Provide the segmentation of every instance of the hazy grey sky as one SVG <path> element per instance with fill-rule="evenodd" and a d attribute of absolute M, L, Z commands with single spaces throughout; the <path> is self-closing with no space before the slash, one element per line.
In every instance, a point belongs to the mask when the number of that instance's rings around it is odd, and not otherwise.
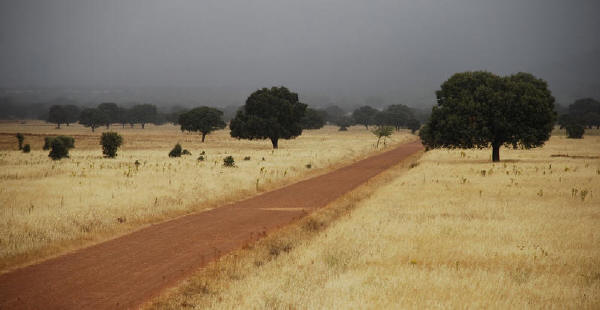
<path fill-rule="evenodd" d="M 200 87 L 251 90 L 259 87 L 283 84 L 296 91 L 335 96 L 381 96 L 385 98 L 402 98 L 407 101 L 430 101 L 439 85 L 454 72 L 483 69 L 502 74 L 527 71 L 547 80 L 557 98 L 564 101 L 583 96 L 600 96 L 600 0 L 454 0 L 368 1 L 334 0 L 272 1 L 256 0 L 218 1 L 150 0 L 0 0 L 0 87 Z"/>

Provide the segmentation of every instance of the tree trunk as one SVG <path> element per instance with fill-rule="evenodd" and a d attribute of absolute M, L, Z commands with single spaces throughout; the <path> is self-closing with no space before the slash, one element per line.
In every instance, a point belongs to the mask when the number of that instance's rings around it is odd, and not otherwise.
<path fill-rule="evenodd" d="M 57 129 L 60 129 L 60 125 L 62 124 L 58 123 L 57 124 Z"/>
<path fill-rule="evenodd" d="M 501 145 L 502 144 L 493 144 L 492 147 L 493 148 L 492 159 L 493 162 L 499 162 L 500 160 L 499 150 Z"/>
<path fill-rule="evenodd" d="M 202 133 L 202 143 L 204 143 L 205 139 L 206 133 Z"/>
<path fill-rule="evenodd" d="M 270 138 L 273 146 L 273 149 L 278 149 L 278 138 Z"/>
<path fill-rule="evenodd" d="M 366 129 L 368 130 L 368 124 L 365 124 Z"/>
<path fill-rule="evenodd" d="M 95 126 L 92 125 L 91 128 L 93 133 L 95 130 Z"/>
<path fill-rule="evenodd" d="M 123 130 L 125 127 L 125 123 L 123 123 L 122 126 Z"/>
<path fill-rule="evenodd" d="M 142 130 L 143 129 L 145 128 L 145 123 L 141 123 Z"/>
<path fill-rule="evenodd" d="M 106 126 L 107 129 L 109 129 L 110 125 L 110 123 L 107 123 Z"/>

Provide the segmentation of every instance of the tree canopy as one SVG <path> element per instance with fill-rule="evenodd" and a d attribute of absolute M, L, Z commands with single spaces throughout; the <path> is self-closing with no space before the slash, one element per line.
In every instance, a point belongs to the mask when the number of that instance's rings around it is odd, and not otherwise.
<path fill-rule="evenodd" d="M 230 124 L 231 131 L 230 133 L 232 137 L 243 139 L 270 139 L 274 148 L 278 148 L 278 140 L 295 138 L 302 133 L 301 121 L 308 106 L 298 101 L 298 94 L 290 91 L 285 87 L 280 87 L 264 88 L 256 91 L 248 97 L 245 104 L 237 113 L 235 117 Z"/>
<path fill-rule="evenodd" d="M 506 77 L 501 77 L 485 71 L 456 73 L 441 85 L 441 89 L 436 92 L 437 105 L 433 107 L 430 119 L 420 131 L 421 140 L 427 148 L 481 148 L 492 147 L 492 161 L 500 161 L 499 150 L 502 145 L 515 147 L 530 148 L 541 146 L 548 140 L 556 118 L 554 110 L 554 99 L 547 87 L 547 83 L 528 73 L 519 73 Z"/>
<path fill-rule="evenodd" d="M 178 120 L 182 131 L 199 132 L 202 134 L 202 142 L 204 142 L 206 135 L 215 130 L 222 129 L 226 126 L 225 122 L 222 120 L 223 112 L 214 108 L 204 106 L 202 107 L 195 108 L 187 112 L 180 114 Z"/>
<path fill-rule="evenodd" d="M 156 106 L 151 104 L 139 104 L 134 106 L 130 110 L 130 115 L 131 119 L 130 122 L 135 123 L 140 123 L 143 130 L 146 123 L 151 123 L 155 122 L 158 114 Z"/>
<path fill-rule="evenodd" d="M 79 123 L 83 125 L 92 129 L 92 132 L 94 132 L 96 128 L 107 123 L 109 117 L 104 112 L 97 108 L 87 108 L 82 110 L 80 114 Z"/>
<path fill-rule="evenodd" d="M 316 110 L 311 108 L 307 108 L 304 116 L 301 120 L 301 125 L 303 129 L 317 129 L 322 128 L 325 124 L 325 120 L 326 112 L 325 112 L 321 110 Z"/>
<path fill-rule="evenodd" d="M 119 115 L 121 111 L 120 110 L 116 103 L 107 102 L 99 104 L 97 108 L 101 111 L 105 113 L 106 117 L 106 121 L 105 125 L 109 130 L 110 124 L 119 122 Z"/>
<path fill-rule="evenodd" d="M 379 111 L 369 106 L 362 106 L 353 111 L 352 116 L 353 120 L 356 124 L 360 124 L 365 126 L 368 130 L 368 126 L 376 123 L 376 119 L 375 117 Z"/>

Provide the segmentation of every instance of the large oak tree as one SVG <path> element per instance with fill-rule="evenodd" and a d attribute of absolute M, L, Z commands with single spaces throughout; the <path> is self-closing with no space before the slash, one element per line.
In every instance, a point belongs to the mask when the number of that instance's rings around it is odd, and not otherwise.
<path fill-rule="evenodd" d="M 202 142 L 204 142 L 206 135 L 215 130 L 222 129 L 226 126 L 225 122 L 222 120 L 223 112 L 214 108 L 204 106 L 190 110 L 190 111 L 180 114 L 178 118 L 178 122 L 180 125 L 182 131 L 199 132 L 202 134 Z"/>
<path fill-rule="evenodd" d="M 247 99 L 245 104 L 237 113 L 235 117 L 230 124 L 231 136 L 235 138 L 246 139 L 270 139 L 274 149 L 278 148 L 278 140 L 295 138 L 302 133 L 301 121 L 307 108 L 306 104 L 299 102 L 297 93 L 291 92 L 287 88 L 282 86 L 282 87 L 263 88 L 252 93 Z"/>
<path fill-rule="evenodd" d="M 556 118 L 554 110 L 554 98 L 548 88 L 546 82 L 528 73 L 519 73 L 506 77 L 500 77 L 487 71 L 456 73 L 443 84 L 436 94 L 438 104 L 434 106 L 429 120 L 419 133 L 422 141 L 427 148 L 481 148 L 492 147 L 492 161 L 500 161 L 499 150 L 502 145 L 528 149 L 541 146 L 548 140 Z"/>

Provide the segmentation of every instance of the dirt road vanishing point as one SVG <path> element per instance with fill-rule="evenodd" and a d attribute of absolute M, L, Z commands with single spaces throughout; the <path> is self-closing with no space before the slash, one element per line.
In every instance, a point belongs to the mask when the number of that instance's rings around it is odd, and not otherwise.
<path fill-rule="evenodd" d="M 420 142 L 416 141 L 370 157 L 331 172 L 244 200 L 218 208 L 181 217 L 144 228 L 127 235 L 0 275 L 0 309 L 112 309 L 135 308 L 167 288 L 173 285 L 210 261 L 249 242 L 269 232 L 304 216 L 314 210 L 324 206 L 423 148 Z"/>

